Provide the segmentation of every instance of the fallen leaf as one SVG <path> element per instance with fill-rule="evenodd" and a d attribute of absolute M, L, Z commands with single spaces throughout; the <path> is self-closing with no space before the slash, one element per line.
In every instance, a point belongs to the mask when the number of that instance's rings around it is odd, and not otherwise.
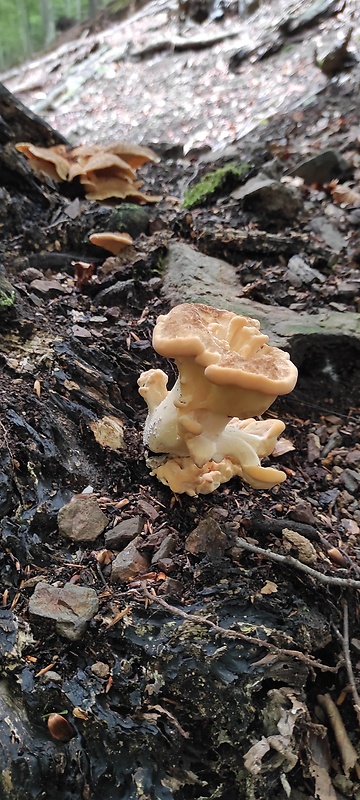
<path fill-rule="evenodd" d="M 333 201 L 339 205 L 343 205 L 360 206 L 360 193 L 350 188 L 349 186 L 337 183 L 337 181 L 332 181 L 329 185 Z"/>
<path fill-rule="evenodd" d="M 274 582 L 267 580 L 262 588 L 261 587 L 260 593 L 264 595 L 275 593 L 279 590 L 277 586 Z"/>
<path fill-rule="evenodd" d="M 295 450 L 294 446 L 289 440 L 285 438 L 280 438 L 276 443 L 272 453 L 273 456 L 278 457 L 288 452 Z"/>
<path fill-rule="evenodd" d="M 74 717 L 77 718 L 87 721 L 89 718 L 87 714 L 79 707 L 74 707 L 72 712 Z"/>

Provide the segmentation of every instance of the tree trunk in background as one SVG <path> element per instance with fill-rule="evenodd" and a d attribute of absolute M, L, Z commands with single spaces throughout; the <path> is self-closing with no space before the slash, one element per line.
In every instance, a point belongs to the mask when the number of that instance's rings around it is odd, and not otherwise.
<path fill-rule="evenodd" d="M 76 0 L 75 5 L 75 15 L 76 19 L 80 21 L 81 19 L 81 0 Z"/>
<path fill-rule="evenodd" d="M 99 0 L 88 0 L 88 11 L 89 17 L 95 16 L 100 7 L 101 4 L 100 4 Z"/>
<path fill-rule="evenodd" d="M 23 47 L 23 54 L 24 58 L 28 58 L 32 51 L 32 46 L 30 29 L 28 15 L 24 0 L 16 0 L 16 7 L 17 15 L 19 23 L 19 37 L 22 43 Z"/>
<path fill-rule="evenodd" d="M 39 4 L 42 22 L 43 26 L 44 40 L 44 44 L 48 45 L 54 40 L 55 36 L 55 26 L 54 9 L 51 0 L 40 0 Z"/>

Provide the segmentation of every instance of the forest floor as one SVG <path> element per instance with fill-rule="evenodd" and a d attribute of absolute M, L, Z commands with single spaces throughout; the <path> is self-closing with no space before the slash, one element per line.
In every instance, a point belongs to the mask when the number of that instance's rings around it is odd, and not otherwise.
<path fill-rule="evenodd" d="M 286 0 L 275 0 L 270 4 L 262 3 L 254 14 L 241 18 L 229 10 L 222 19 L 205 21 L 201 26 L 189 20 L 181 28 L 182 47 L 187 42 L 189 47 L 180 53 L 175 49 L 179 36 L 177 5 L 165 0 L 155 0 L 127 19 L 95 33 L 85 29 L 78 40 L 66 41 L 53 51 L 0 76 L 0 80 L 30 108 L 41 115 L 73 143 L 109 142 L 119 139 L 148 143 L 163 142 L 182 145 L 186 154 L 194 148 L 211 148 L 218 151 L 239 140 L 250 131 L 266 125 L 277 112 L 294 110 L 310 101 L 327 85 L 327 79 L 314 64 L 314 50 L 321 57 L 340 41 L 351 25 L 353 29 L 352 47 L 355 52 L 360 33 L 360 11 L 357 3 L 348 2 L 343 12 L 287 39 L 281 51 L 258 62 L 254 56 L 246 61 L 238 72 L 229 69 L 229 61 L 233 53 L 243 48 L 255 47 L 273 36 L 284 18 L 304 10 L 297 4 L 290 5 Z M 328 128 L 329 114 L 325 106 L 314 131 L 317 137 Z M 205 40 L 216 36 L 229 37 L 211 46 L 198 48 L 197 39 Z M 338 94 L 346 92 L 347 75 L 337 78 Z"/>
<path fill-rule="evenodd" d="M 273 790 L 283 800 L 336 800 L 359 797 L 358 685 L 360 678 L 358 617 L 360 504 L 359 333 L 346 334 L 359 309 L 360 110 L 358 101 L 359 65 L 329 82 L 313 62 L 313 46 L 343 34 L 349 19 L 329 19 L 264 62 L 245 62 L 238 72 L 228 70 L 229 54 L 262 38 L 264 28 L 290 10 L 285 3 L 264 6 L 247 21 L 229 17 L 200 27 L 201 36 L 239 26 L 240 35 L 200 51 L 165 52 L 134 58 L 134 52 L 152 46 L 155 39 L 177 36 L 176 24 L 163 5 L 155 2 L 124 22 L 79 40 L 1 78 L 5 85 L 74 144 L 126 139 L 154 145 L 162 160 L 141 170 L 146 192 L 162 196 L 139 223 L 130 208 L 129 226 L 141 225 L 133 247 L 119 258 L 108 258 L 88 242 L 89 232 L 106 226 L 114 208 L 63 196 L 54 187 L 41 183 L 45 199 L 3 194 L 1 260 L 16 293 L 15 314 L 5 314 L 0 331 L 1 454 L 2 626 L 11 625 L 12 646 L 1 642 L 2 669 L 28 716 L 21 736 L 36 743 L 43 794 L 32 794 L 34 783 L 24 778 L 22 749 L 3 751 L 17 763 L 6 799 L 20 798 L 18 781 L 24 781 L 22 800 L 35 796 L 63 800 L 114 798 L 263 800 Z M 155 319 L 174 304 L 164 276 L 171 266 L 173 244 L 193 253 L 224 259 L 234 268 L 236 298 L 266 309 L 316 317 L 319 310 L 336 316 L 338 327 L 325 337 L 308 335 L 298 350 L 296 335 L 287 340 L 300 374 L 297 389 L 270 409 L 287 423 L 281 445 L 266 463 L 282 468 L 288 477 L 284 484 L 259 492 L 236 478 L 210 495 L 176 495 L 150 475 L 145 463 L 142 431 L 146 413 L 136 385 L 139 373 L 155 366 L 173 372 L 171 364 L 153 351 L 151 341 Z M 79 641 L 45 623 L 45 605 L 29 614 L 29 602 L 44 582 L 57 589 L 82 586 L 95 592 L 99 607 Z M 258 203 L 234 196 L 240 180 L 232 175 L 202 204 L 189 209 L 182 206 L 184 190 L 229 161 L 248 165 L 246 181 L 272 166 L 276 197 L 285 185 L 290 194 L 273 209 L 268 194 Z M 342 153 L 333 177 L 304 180 L 289 174 L 298 164 L 331 149 Z M 86 532 L 75 515 L 61 525 L 58 511 L 83 490 L 96 504 L 86 511 Z M 65 713 L 65 743 L 60 745 L 46 723 L 50 712 Z M 76 280 L 75 261 L 91 263 L 95 271 L 89 282 Z M 118 446 L 118 428 L 100 432 L 103 418 L 115 420 L 124 428 L 125 447 Z M 340 711 L 345 729 L 335 722 L 332 701 Z M 178 612 L 198 615 L 185 624 Z M 207 619 L 208 634 L 203 634 L 199 616 Z M 248 237 L 241 245 L 235 237 L 240 230 Z M 218 307 L 222 307 L 223 288 L 218 286 Z M 200 34 L 192 24 L 185 35 Z M 59 625 L 56 608 L 49 617 Z M 105 515 L 99 530 L 98 509 Z"/>

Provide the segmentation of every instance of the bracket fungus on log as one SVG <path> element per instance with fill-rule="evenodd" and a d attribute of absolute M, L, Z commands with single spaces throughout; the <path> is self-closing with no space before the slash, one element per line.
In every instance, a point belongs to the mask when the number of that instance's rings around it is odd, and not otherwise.
<path fill-rule="evenodd" d="M 59 183 L 72 183 L 76 178 L 83 189 L 86 199 L 93 200 L 107 200 L 111 198 L 131 199 L 132 202 L 145 203 L 158 201 L 159 197 L 144 194 L 138 190 L 142 183 L 136 180 L 136 169 L 148 162 L 158 163 L 159 158 L 151 149 L 140 145 L 124 142 L 120 142 L 106 146 L 99 145 L 79 146 L 68 150 L 65 145 L 57 145 L 49 148 L 39 147 L 27 142 L 21 142 L 16 145 L 17 150 L 26 156 L 32 169 L 49 176 L 53 180 Z"/>
<path fill-rule="evenodd" d="M 151 473 L 177 493 L 193 495 L 212 492 L 222 483 L 237 475 L 255 488 L 270 488 L 286 479 L 285 473 L 271 467 L 261 467 L 261 458 L 270 455 L 285 426 L 280 420 L 252 418 L 264 413 L 278 396 L 292 391 L 297 381 L 297 370 L 288 353 L 268 344 L 268 337 L 260 332 L 258 320 L 236 315 L 229 311 L 198 304 L 181 304 L 158 318 L 153 335 L 153 347 L 159 354 L 175 360 L 179 375 L 172 389 L 167 389 L 168 376 L 160 369 L 152 369 L 142 373 L 138 379 L 139 391 L 148 406 L 148 414 L 144 430 L 144 443 L 151 451 L 163 455 L 149 460 Z"/>

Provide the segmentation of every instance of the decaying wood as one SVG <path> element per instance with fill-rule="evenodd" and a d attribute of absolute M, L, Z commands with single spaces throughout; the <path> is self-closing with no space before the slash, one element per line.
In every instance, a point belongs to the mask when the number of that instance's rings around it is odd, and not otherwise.
<path fill-rule="evenodd" d="M 2 84 L 0 84 L 0 141 L 3 145 L 7 142 L 30 141 L 34 144 L 44 146 L 52 146 L 58 144 L 67 144 L 66 139 L 59 133 L 54 130 L 51 126 L 25 106 Z"/>

